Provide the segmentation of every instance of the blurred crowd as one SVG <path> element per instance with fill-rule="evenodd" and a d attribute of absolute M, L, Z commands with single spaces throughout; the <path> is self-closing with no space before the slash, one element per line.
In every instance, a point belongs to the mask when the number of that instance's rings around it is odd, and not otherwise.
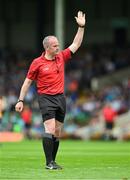
<path fill-rule="evenodd" d="M 95 77 L 101 77 L 107 74 L 113 73 L 119 70 L 130 66 L 130 48 L 128 47 L 120 48 L 113 45 L 103 44 L 105 45 L 94 45 L 80 51 L 75 55 L 72 56 L 72 60 L 66 65 L 66 71 L 65 88 L 67 103 L 67 112 L 63 131 L 62 138 L 87 139 L 115 139 L 119 138 L 122 139 L 125 137 L 118 134 L 122 132 L 118 130 L 112 132 L 114 125 L 108 127 L 108 121 L 106 126 L 106 120 L 119 124 L 116 119 L 123 114 L 129 113 L 130 107 L 130 77 L 124 82 L 107 86 L 104 88 L 93 92 L 91 88 L 91 80 Z M 25 106 L 23 112 L 19 114 L 15 112 L 14 107 L 17 101 L 21 86 L 26 76 L 27 71 L 30 64 L 33 59 L 39 55 L 31 51 L 17 50 L 0 49 L 0 63 L 1 61 L 0 70 L 0 130 L 3 131 L 24 132 L 27 138 L 41 138 L 43 131 L 42 119 L 39 110 L 37 99 L 35 83 L 30 88 L 25 99 Z M 130 116 L 127 123 L 126 117 L 125 119 L 126 127 L 123 123 L 123 132 L 128 132 L 128 139 L 130 139 Z M 111 110 L 111 117 L 108 117 L 105 113 L 110 114 Z"/>

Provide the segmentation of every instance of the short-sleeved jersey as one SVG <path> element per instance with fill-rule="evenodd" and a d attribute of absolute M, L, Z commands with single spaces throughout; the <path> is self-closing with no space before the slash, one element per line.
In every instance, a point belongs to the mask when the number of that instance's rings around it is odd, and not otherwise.
<path fill-rule="evenodd" d="M 116 116 L 116 112 L 110 107 L 104 107 L 103 110 L 103 115 L 106 121 L 109 122 L 113 122 Z"/>
<path fill-rule="evenodd" d="M 71 58 L 71 52 L 69 48 L 66 49 L 58 53 L 53 60 L 48 60 L 44 57 L 44 53 L 39 57 L 33 60 L 33 61 L 30 66 L 29 70 L 27 74 L 27 78 L 32 80 L 36 81 L 37 89 L 38 94 L 48 94 L 52 95 L 59 94 L 64 92 L 64 66 L 65 62 Z"/>

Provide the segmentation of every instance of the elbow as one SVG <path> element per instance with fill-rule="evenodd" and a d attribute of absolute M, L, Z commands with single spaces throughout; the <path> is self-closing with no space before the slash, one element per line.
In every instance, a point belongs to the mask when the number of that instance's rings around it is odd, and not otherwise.
<path fill-rule="evenodd" d="M 73 43 L 70 47 L 70 50 L 74 53 L 77 51 L 81 44 L 77 43 Z"/>
<path fill-rule="evenodd" d="M 81 45 L 81 41 L 77 42 L 75 45 L 75 49 L 78 50 Z"/>
<path fill-rule="evenodd" d="M 75 46 L 75 52 L 80 48 L 81 44 L 82 43 L 78 44 Z"/>

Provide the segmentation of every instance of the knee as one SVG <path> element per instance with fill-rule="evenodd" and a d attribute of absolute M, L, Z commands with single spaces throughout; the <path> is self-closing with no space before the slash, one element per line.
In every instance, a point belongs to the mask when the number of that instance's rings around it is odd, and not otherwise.
<path fill-rule="evenodd" d="M 55 127 L 51 126 L 52 127 L 45 126 L 45 133 L 47 133 L 55 135 Z"/>
<path fill-rule="evenodd" d="M 55 133 L 55 137 L 59 138 L 61 134 L 61 129 L 57 128 L 56 127 Z"/>

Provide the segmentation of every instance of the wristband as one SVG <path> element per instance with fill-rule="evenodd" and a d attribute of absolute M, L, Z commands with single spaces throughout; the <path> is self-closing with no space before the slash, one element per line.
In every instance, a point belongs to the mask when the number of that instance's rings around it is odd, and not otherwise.
<path fill-rule="evenodd" d="M 85 28 L 85 24 L 84 26 L 79 25 L 80 28 Z"/>
<path fill-rule="evenodd" d="M 21 102 L 25 102 L 24 101 L 19 99 L 17 102 L 17 103 Z"/>

